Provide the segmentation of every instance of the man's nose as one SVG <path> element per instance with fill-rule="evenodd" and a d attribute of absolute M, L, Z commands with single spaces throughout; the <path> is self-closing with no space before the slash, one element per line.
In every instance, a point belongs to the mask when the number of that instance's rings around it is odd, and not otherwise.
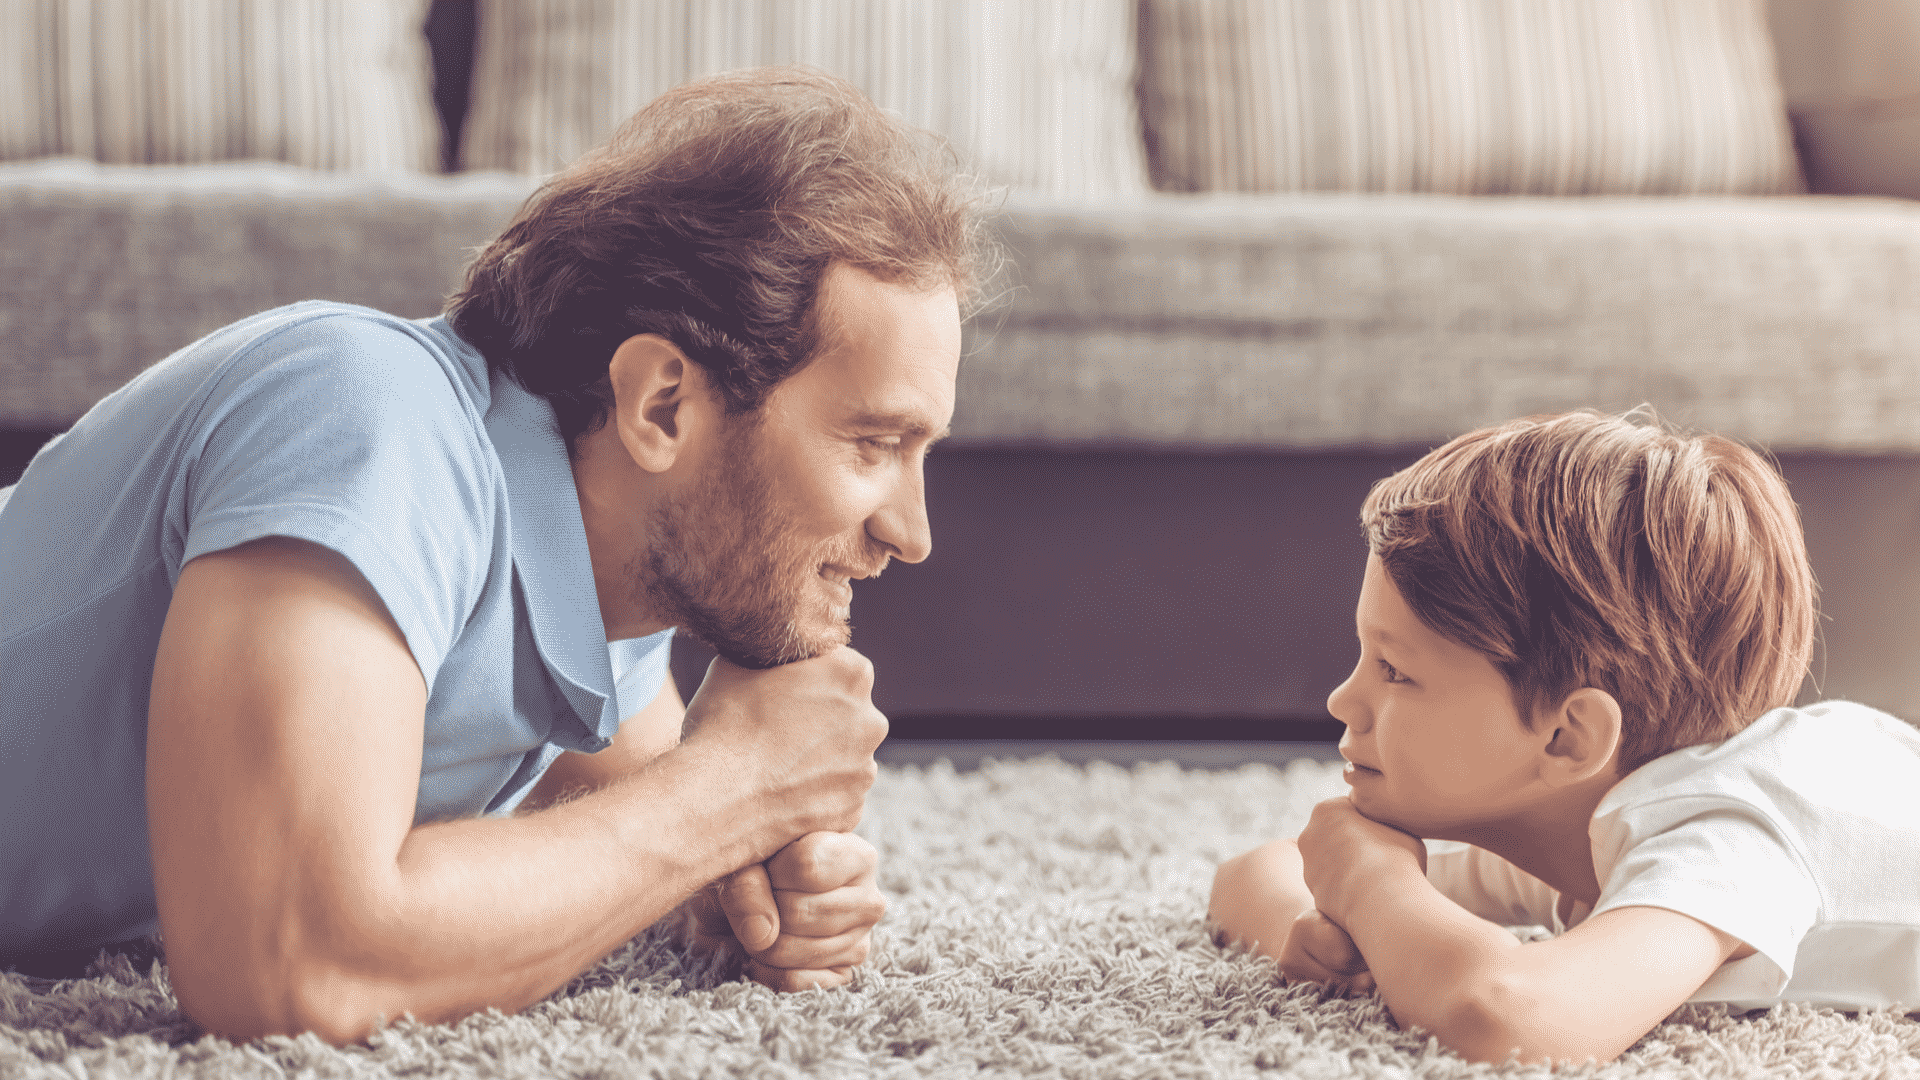
<path fill-rule="evenodd" d="M 904 477 L 891 496 L 867 521 L 867 532 L 872 539 L 890 549 L 894 557 L 905 563 L 920 563 L 929 556 L 932 547 L 930 525 L 924 501 L 924 476 L 917 467 Z"/>

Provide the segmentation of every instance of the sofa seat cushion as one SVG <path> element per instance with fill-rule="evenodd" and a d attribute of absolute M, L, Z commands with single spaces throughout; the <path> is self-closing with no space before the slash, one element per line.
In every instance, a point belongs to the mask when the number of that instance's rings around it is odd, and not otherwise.
<path fill-rule="evenodd" d="M 108 167 L 76 158 L 0 165 L 0 426 L 61 428 L 147 366 L 202 335 L 247 315 L 302 298 L 362 303 L 408 317 L 433 316 L 458 282 L 472 246 L 486 242 L 534 188 L 532 179 L 504 174 L 366 174 L 315 171 L 269 162 L 182 166 Z"/>
<path fill-rule="evenodd" d="M 1519 415 L 1587 406 L 1615 410 L 1650 401 L 1667 418 L 1775 446 L 1874 452 L 1920 450 L 1920 221 L 1920 202 L 1822 197 L 1505 198 L 1405 195 L 1154 195 L 1096 206 L 1028 197 L 1010 200 L 1003 229 L 1017 268 L 1005 303 L 976 320 L 962 372 L 955 435 L 976 442 L 1210 447 L 1323 448 L 1424 445 Z"/>
<path fill-rule="evenodd" d="M 1589 405 L 1620 410 L 1647 400 L 1672 419 L 1786 448 L 1920 451 L 1920 239 L 1920 202 L 1829 197 L 1576 199 L 1311 194 L 1156 196 L 1090 202 L 1012 194 L 998 225 L 1014 256 L 1002 302 L 971 325 L 954 423 L 957 440 L 978 444 L 1303 449 L 1419 446 L 1520 414 Z M 414 318 L 438 313 L 471 253 L 508 221 L 535 181 L 510 174 L 364 176 L 261 163 L 174 167 L 115 167 L 68 159 L 0 166 L 0 426 L 61 428 L 148 365 L 205 333 L 260 310 L 303 299 L 349 300 Z"/>

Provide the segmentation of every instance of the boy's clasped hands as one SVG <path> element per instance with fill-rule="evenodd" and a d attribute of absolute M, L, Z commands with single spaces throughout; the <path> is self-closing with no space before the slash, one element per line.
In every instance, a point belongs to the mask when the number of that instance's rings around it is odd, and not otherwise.
<path fill-rule="evenodd" d="M 1427 851 L 1421 839 L 1363 816 L 1344 795 L 1319 802 L 1297 841 L 1276 841 L 1223 863 L 1216 876 L 1209 914 L 1220 927 L 1220 942 L 1244 941 L 1258 953 L 1275 958 L 1284 981 L 1321 983 L 1338 992 L 1364 995 L 1374 991 L 1373 977 L 1355 941 L 1345 928 L 1349 913 L 1362 909 L 1369 889 L 1394 888 L 1408 875 L 1424 881 Z M 1299 913 L 1286 923 L 1271 917 L 1297 908 Z M 1309 895 L 1301 895 L 1293 883 L 1303 879 Z"/>

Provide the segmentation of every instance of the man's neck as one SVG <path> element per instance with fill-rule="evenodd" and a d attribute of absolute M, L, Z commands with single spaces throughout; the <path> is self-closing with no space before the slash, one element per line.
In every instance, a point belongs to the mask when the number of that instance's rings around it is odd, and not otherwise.
<path fill-rule="evenodd" d="M 609 424 L 579 437 L 570 457 L 605 635 L 608 641 L 647 636 L 670 625 L 651 610 L 635 587 L 633 569 L 638 559 L 645 558 L 644 541 L 634 524 L 648 519 L 646 498 L 647 477 L 640 475 L 619 452 L 618 436 Z"/>

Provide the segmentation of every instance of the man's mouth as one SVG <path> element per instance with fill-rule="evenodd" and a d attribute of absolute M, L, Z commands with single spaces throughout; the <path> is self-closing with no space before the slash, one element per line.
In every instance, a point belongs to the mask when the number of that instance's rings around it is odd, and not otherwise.
<path fill-rule="evenodd" d="M 886 564 L 884 558 L 880 564 L 870 569 L 853 568 L 838 564 L 823 564 L 818 571 L 820 576 L 832 582 L 844 584 L 852 580 L 860 580 L 878 576 Z"/>
<path fill-rule="evenodd" d="M 840 607 L 849 607 L 852 599 L 851 579 L 867 576 L 851 573 L 839 567 L 824 566 L 818 571 L 818 576 L 829 585 L 838 598 L 837 602 Z"/>

